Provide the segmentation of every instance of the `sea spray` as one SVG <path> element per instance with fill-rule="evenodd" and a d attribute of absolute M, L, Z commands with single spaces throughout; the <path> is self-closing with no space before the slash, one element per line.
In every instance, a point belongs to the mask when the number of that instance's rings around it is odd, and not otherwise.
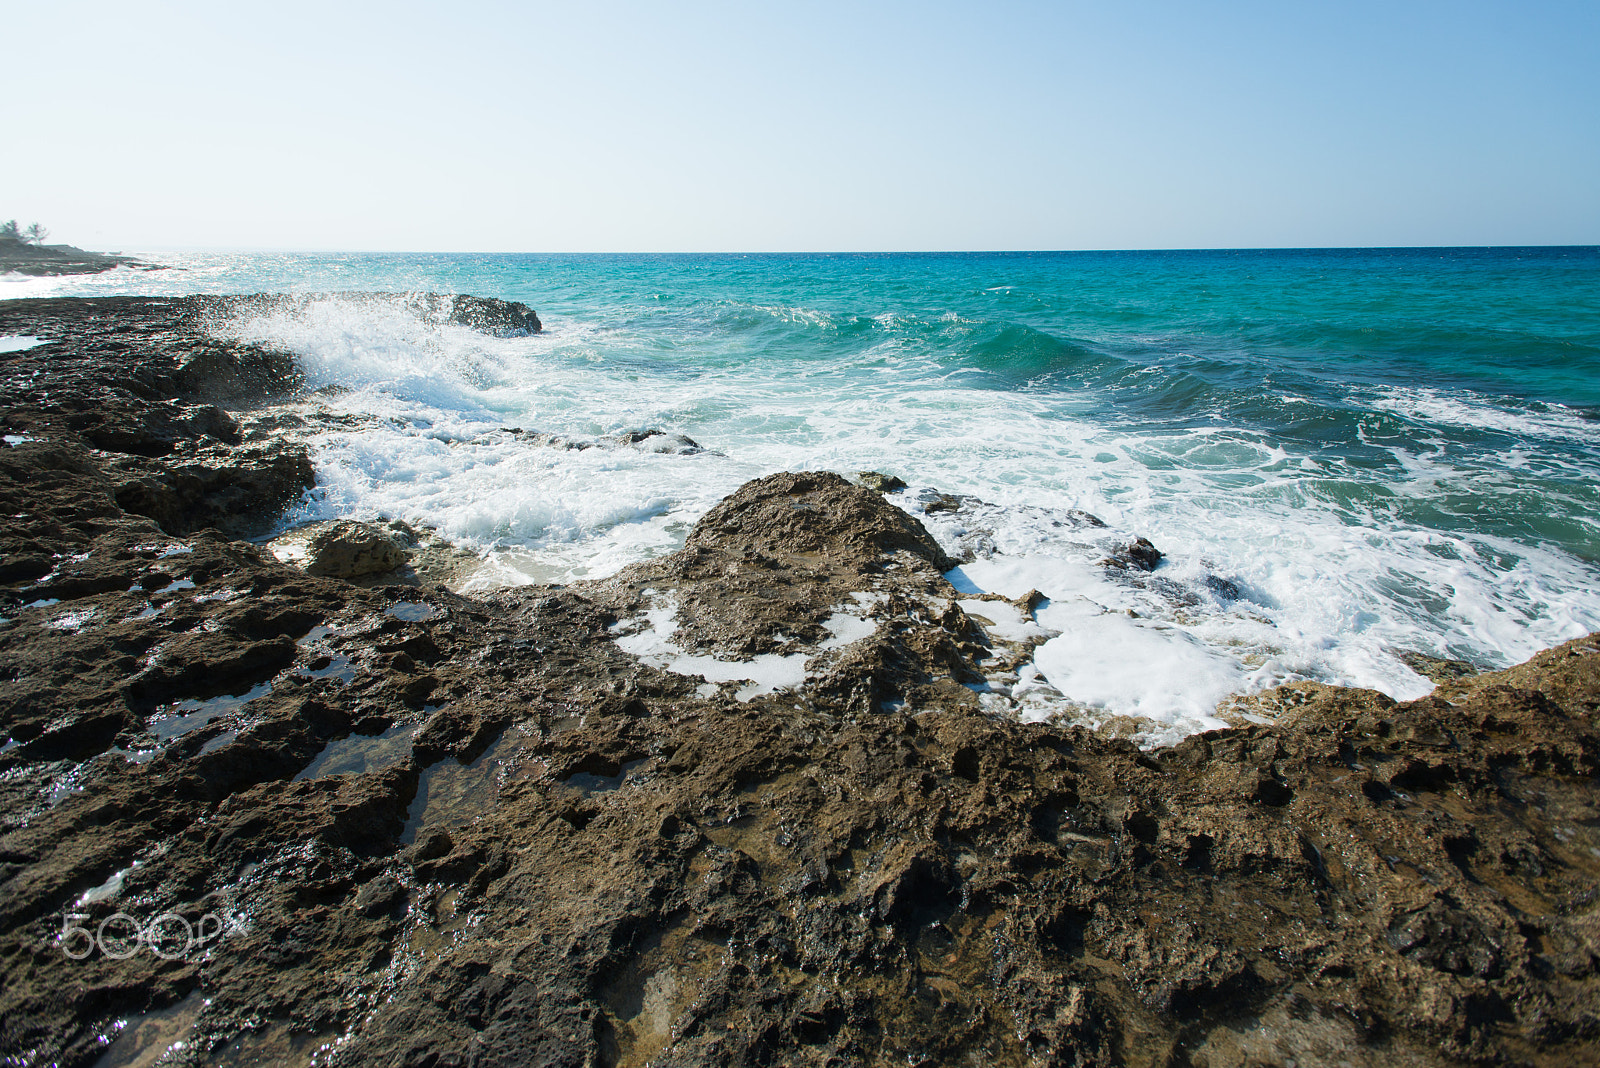
<path fill-rule="evenodd" d="M 1600 311 L 1600 255 L 1582 249 L 811 257 L 189 257 L 189 269 L 119 280 L 50 280 L 48 292 L 105 292 L 112 285 L 222 290 L 454 290 L 526 300 L 546 321 L 543 335 L 501 339 L 407 315 L 398 307 L 335 297 L 218 324 L 223 335 L 287 347 L 303 364 L 323 418 L 312 436 L 320 487 L 294 519 L 386 515 L 432 526 L 486 558 L 471 587 L 596 577 L 677 547 L 698 516 L 747 479 L 781 469 L 887 470 L 912 484 L 894 498 L 957 554 L 972 590 L 1045 594 L 1038 620 L 1060 634 L 1040 649 L 1034 666 L 1072 716 L 1142 715 L 1179 733 L 1209 725 L 1217 696 L 1301 677 L 1366 686 L 1411 698 L 1431 687 L 1400 658 L 1406 649 L 1498 667 L 1600 626 Z M 1158 569 L 1138 578 L 1101 564 L 1117 541 L 1143 535 L 1166 554 Z M 650 429 L 688 437 L 704 448 L 676 454 L 628 439 Z M 927 494 L 957 494 L 976 503 L 958 510 L 926 510 Z M 1087 530 L 1068 521 L 1081 512 L 1107 524 Z"/>

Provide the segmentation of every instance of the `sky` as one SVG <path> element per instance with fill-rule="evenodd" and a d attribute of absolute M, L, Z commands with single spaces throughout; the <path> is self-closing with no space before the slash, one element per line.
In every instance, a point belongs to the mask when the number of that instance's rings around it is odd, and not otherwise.
<path fill-rule="evenodd" d="M 45 224 L 56 240 L 98 249 L 229 248 L 508 252 L 965 250 L 1600 243 L 1600 3 L 1595 0 L 1260 2 L 1135 0 L 957 3 L 474 2 L 229 4 L 119 0 L 10 1 L 6 6 L 5 162 L 0 168 L 0 217 Z"/>

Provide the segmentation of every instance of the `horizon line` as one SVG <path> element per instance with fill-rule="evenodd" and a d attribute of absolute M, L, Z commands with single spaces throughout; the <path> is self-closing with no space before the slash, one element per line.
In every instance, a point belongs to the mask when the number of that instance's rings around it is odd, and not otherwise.
<path fill-rule="evenodd" d="M 863 249 L 801 250 L 564 250 L 558 251 L 510 250 L 355 248 L 225 245 L 209 246 L 186 245 L 133 247 L 131 252 L 266 253 L 309 255 L 480 256 L 888 256 L 985 255 L 1053 255 L 1127 253 L 1349 251 L 1490 250 L 1527 249 L 1600 249 L 1600 242 L 1571 243 L 1406 245 L 1174 246 L 1157 247 L 1036 249 Z M 129 249 L 103 252 L 108 255 L 130 255 Z"/>

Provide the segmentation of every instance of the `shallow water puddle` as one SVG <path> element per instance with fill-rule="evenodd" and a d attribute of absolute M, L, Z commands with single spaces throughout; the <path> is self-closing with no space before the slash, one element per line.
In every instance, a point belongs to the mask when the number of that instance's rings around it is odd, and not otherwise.
<path fill-rule="evenodd" d="M 170 1008 L 118 1020 L 113 1025 L 112 1036 L 105 1036 L 108 1048 L 95 1064 L 96 1068 L 147 1068 L 167 1060 L 181 1059 L 187 1047 L 186 1037 L 208 1002 L 196 991 Z"/>
<path fill-rule="evenodd" d="M 142 866 L 142 862 L 136 860 L 128 867 L 118 870 L 102 883 L 86 891 L 76 902 L 78 908 L 101 901 L 113 899 L 121 894 L 128 875 Z"/>
<path fill-rule="evenodd" d="M 452 887 L 426 903 L 410 932 L 408 942 L 409 949 L 421 958 L 437 958 L 459 943 L 462 932 L 480 922 L 483 914 L 461 909 L 460 891 Z"/>
<path fill-rule="evenodd" d="M 742 682 L 734 697 L 742 703 L 764 694 L 801 688 L 809 677 L 806 663 L 821 653 L 847 646 L 875 634 L 878 624 L 872 619 L 837 610 L 822 622 L 830 636 L 813 649 L 786 654 L 765 653 L 743 661 L 724 660 L 710 655 L 685 653 L 674 644 L 671 637 L 678 629 L 676 601 L 669 595 L 639 616 L 613 625 L 610 630 L 617 646 L 650 666 L 707 681 L 696 691 L 707 698 L 717 691 L 714 684 Z M 870 595 L 853 595 L 864 603 L 870 603 Z"/>
<path fill-rule="evenodd" d="M 348 1036 L 335 1038 L 327 1034 L 307 1034 L 296 1030 L 293 1022 L 275 1021 L 255 1031 L 239 1036 L 212 1056 L 211 1063 L 224 1068 L 265 1065 L 272 1065 L 276 1068 L 298 1068 L 318 1063 L 318 1059 L 334 1052 Z"/>
<path fill-rule="evenodd" d="M 334 678 L 348 685 L 355 677 L 359 669 L 350 658 L 343 654 L 324 654 L 312 659 L 308 665 L 295 669 L 295 674 L 315 679 L 326 678 Z"/>
<path fill-rule="evenodd" d="M 617 790 L 632 777 L 634 771 L 646 763 L 651 758 L 645 757 L 625 763 L 616 775 L 607 776 L 584 772 L 575 772 L 562 781 L 564 785 L 579 791 L 585 796 Z"/>
<path fill-rule="evenodd" d="M 408 809 L 406 822 L 400 841 L 409 845 L 423 829 L 464 825 L 494 807 L 498 800 L 500 788 L 511 779 L 544 771 L 545 763 L 535 759 L 529 749 L 535 737 L 529 729 L 520 725 L 509 728 L 480 756 L 468 765 L 448 757 L 430 766 L 422 772 L 415 797 Z"/>
<path fill-rule="evenodd" d="M 303 567 L 309 562 L 309 543 L 319 528 L 317 525 L 309 525 L 282 533 L 266 542 L 266 547 L 278 561 L 296 566 Z"/>
<path fill-rule="evenodd" d="M 48 805 L 53 808 L 70 796 L 84 791 L 89 772 L 88 763 L 78 765 L 56 779 L 52 785 L 48 797 Z"/>
<path fill-rule="evenodd" d="M 406 760 L 411 754 L 416 725 L 395 726 L 377 735 L 354 735 L 328 743 L 309 765 L 294 777 L 295 781 L 324 778 L 344 774 L 360 774 L 393 766 Z"/>
<path fill-rule="evenodd" d="M 115 755 L 120 756 L 128 763 L 142 764 L 147 762 L 163 751 L 160 747 L 145 749 L 137 749 L 131 750 L 118 746 L 107 750 L 105 755 Z M 208 748 L 201 751 L 209 751 L 210 743 L 206 743 Z"/>
<path fill-rule="evenodd" d="M 602 1032 L 601 1042 L 610 1061 L 620 1066 L 644 1065 L 672 1043 L 676 1019 L 700 997 L 703 982 L 724 966 L 727 958 L 726 945 L 691 934 L 689 925 L 679 922 L 647 938 L 637 954 L 600 995 L 608 1011 L 609 1030 Z"/>
<path fill-rule="evenodd" d="M 430 620 L 444 614 L 442 609 L 420 602 L 400 602 L 386 608 L 384 614 L 408 622 L 421 622 Z"/>
<path fill-rule="evenodd" d="M 97 610 L 92 607 L 67 612 L 43 624 L 44 628 L 73 633 L 79 631 L 93 618 Z"/>
<path fill-rule="evenodd" d="M 319 625 L 312 628 L 296 642 L 299 647 L 307 647 L 312 645 L 324 638 L 336 633 L 337 629 L 326 625 Z"/>
<path fill-rule="evenodd" d="M 149 591 L 149 596 L 153 597 L 164 594 L 172 594 L 196 588 L 196 583 L 190 578 L 174 578 L 164 586 Z"/>
<path fill-rule="evenodd" d="M 236 712 L 246 704 L 271 692 L 272 684 L 268 680 L 239 695 L 225 695 L 203 700 L 191 699 L 177 702 L 165 709 L 157 712 L 147 722 L 147 728 L 162 743 L 168 742 L 217 719 L 223 718 Z"/>

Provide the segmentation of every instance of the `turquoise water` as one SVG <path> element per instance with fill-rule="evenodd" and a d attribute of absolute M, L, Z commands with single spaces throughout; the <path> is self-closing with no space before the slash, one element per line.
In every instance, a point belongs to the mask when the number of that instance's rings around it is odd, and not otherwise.
<path fill-rule="evenodd" d="M 577 256 L 152 254 L 184 270 L 0 283 L 0 295 L 112 292 L 457 291 L 526 301 L 547 325 L 540 338 L 495 339 L 416 321 L 391 307 L 328 299 L 294 315 L 218 324 L 218 331 L 293 348 L 319 383 L 353 390 L 328 403 L 370 422 L 316 442 L 321 489 L 299 515 L 389 514 L 429 523 L 486 554 L 481 584 L 590 577 L 676 546 L 696 517 L 745 478 L 784 468 L 884 469 L 913 484 L 904 507 L 929 488 L 976 496 L 986 509 L 925 519 L 947 544 L 974 557 L 963 577 L 983 589 L 1030 583 L 1083 614 L 1140 612 L 1139 640 L 1084 655 L 1133 657 L 1126 674 L 1149 673 L 1153 635 L 1182 653 L 1159 684 L 1192 695 L 1168 720 L 1196 723 L 1216 694 L 1301 676 L 1357 683 L 1412 697 L 1429 687 L 1393 656 L 1397 647 L 1503 665 L 1600 624 L 1600 248 L 1220 251 L 929 255 Z M 1072 508 L 1098 514 L 1116 535 L 1146 534 L 1168 554 L 1166 591 L 1108 581 L 1091 563 L 1104 546 L 1055 524 Z M 499 431 L 517 426 L 584 438 L 649 427 L 686 434 L 711 451 L 691 456 L 605 448 L 558 454 Z M 1147 714 L 1158 704 L 1109 684 L 1078 704 Z M 1240 598 L 1218 598 L 1216 577 L 1235 584 Z"/>

